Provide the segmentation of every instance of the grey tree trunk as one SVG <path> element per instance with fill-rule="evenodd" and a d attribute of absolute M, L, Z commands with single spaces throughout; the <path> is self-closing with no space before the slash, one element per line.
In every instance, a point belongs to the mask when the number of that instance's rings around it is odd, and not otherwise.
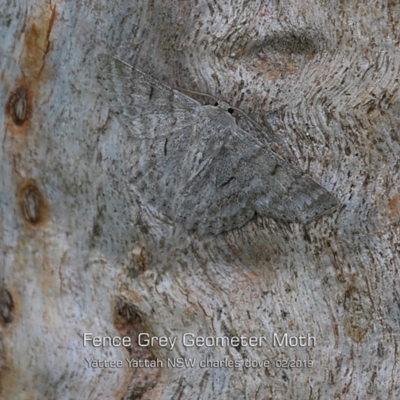
<path fill-rule="evenodd" d="M 400 316 L 399 239 L 400 205 L 399 176 L 399 32 L 400 5 L 393 1 L 210 1 L 47 1 L 2 0 L 0 9 L 1 121 L 0 233 L 1 241 L 0 338 L 1 394 L 4 399 L 367 399 L 399 399 L 400 393 L 398 352 Z M 127 190 L 128 177 L 137 160 L 125 156 L 133 141 L 111 112 L 97 82 L 96 55 L 109 53 L 135 66 L 170 86 L 207 93 L 240 108 L 265 128 L 265 137 L 274 151 L 332 192 L 343 205 L 339 210 L 308 225 L 285 225 L 258 217 L 240 229 L 213 237 L 186 233 L 176 240 L 175 229 L 158 213 Z M 125 337 L 132 340 L 132 346 L 105 346 L 83 338 Z M 146 335 L 175 340 L 174 345 L 162 342 L 146 347 Z M 234 342 L 239 337 L 256 337 L 256 346 Z M 229 338 L 231 345 L 223 346 L 215 341 L 219 337 Z M 200 341 L 194 347 L 186 340 L 193 337 Z M 179 367 L 179 358 L 192 365 Z"/>

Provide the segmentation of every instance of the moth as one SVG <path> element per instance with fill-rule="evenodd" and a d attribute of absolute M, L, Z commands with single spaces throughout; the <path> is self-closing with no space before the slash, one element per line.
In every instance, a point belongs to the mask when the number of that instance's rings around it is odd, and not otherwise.
<path fill-rule="evenodd" d="M 98 55 L 99 81 L 113 111 L 129 136 L 133 165 L 129 183 L 141 197 L 143 201 L 154 207 L 176 223 L 183 225 L 189 231 L 194 231 L 201 235 L 222 233 L 243 226 L 257 214 L 282 222 L 306 224 L 336 208 L 338 203 L 333 195 L 304 173 L 285 161 L 258 140 L 253 132 L 240 129 L 225 104 L 221 106 L 203 105 L 188 96 L 161 83 L 130 65 L 108 55 Z"/>

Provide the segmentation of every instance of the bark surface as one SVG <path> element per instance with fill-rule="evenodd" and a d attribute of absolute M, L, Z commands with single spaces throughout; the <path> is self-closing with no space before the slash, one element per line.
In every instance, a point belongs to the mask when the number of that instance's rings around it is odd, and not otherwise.
<path fill-rule="evenodd" d="M 399 135 L 400 113 L 399 82 L 399 5 L 393 1 L 247 1 L 126 1 L 2 1 L 0 19 L 1 123 L 0 226 L 0 339 L 1 395 L 4 399 L 321 399 L 400 399 L 398 351 L 400 315 L 399 240 L 400 206 L 399 177 Z M 331 191 L 343 205 L 337 212 L 305 226 L 279 224 L 271 220 L 256 218 L 242 228 L 220 235 L 199 236 L 181 232 L 127 189 L 127 177 L 138 161 L 125 156 L 131 140 L 111 112 L 97 82 L 96 55 L 110 53 L 172 87 L 193 90 L 215 96 L 246 112 L 265 129 L 260 136 L 276 153 Z M 184 346 L 181 339 L 186 332 L 198 337 L 266 336 L 261 346 Z M 134 342 L 131 347 L 83 345 L 84 332 L 100 336 L 130 336 Z M 139 333 L 178 339 L 172 350 L 162 346 L 142 347 L 135 344 Z M 316 338 L 304 347 L 293 340 L 285 346 L 273 346 L 273 335 Z M 94 368 L 87 360 L 123 360 L 121 368 Z M 160 360 L 165 367 L 132 367 L 126 360 Z M 194 367 L 173 368 L 167 360 L 194 359 Z M 238 115 L 238 123 L 245 128 L 246 121 Z M 206 98 L 191 94 L 193 98 L 203 102 Z M 239 366 L 226 366 L 227 359 Z M 208 359 L 218 363 L 203 366 Z M 297 362 L 286 366 L 285 359 Z"/>

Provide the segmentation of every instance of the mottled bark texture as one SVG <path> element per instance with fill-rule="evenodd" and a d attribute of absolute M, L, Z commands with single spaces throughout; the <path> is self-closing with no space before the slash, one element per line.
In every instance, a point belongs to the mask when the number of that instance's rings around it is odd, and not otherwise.
<path fill-rule="evenodd" d="M 357 399 L 399 399 L 400 394 L 398 353 L 400 316 L 399 247 L 400 198 L 399 185 L 399 5 L 394 1 L 340 0 L 200 1 L 17 1 L 2 0 L 0 21 L 1 121 L 0 228 L 1 237 L 0 340 L 1 396 L 5 399 Z M 127 157 L 132 140 L 111 112 L 96 80 L 98 53 L 110 53 L 173 87 L 199 91 L 215 96 L 246 112 L 265 129 L 259 137 L 283 158 L 304 171 L 337 197 L 343 208 L 307 226 L 282 224 L 258 218 L 237 230 L 215 236 L 198 237 L 170 224 L 163 216 L 128 191 L 126 182 L 137 160 Z M 83 347 L 83 332 L 104 336 L 129 335 L 135 339 L 139 333 L 180 338 L 188 331 L 198 336 L 234 336 L 311 335 L 317 339 L 315 347 L 273 347 L 270 342 L 260 347 L 184 347 L 179 340 L 173 351 L 160 347 Z M 165 359 L 179 357 L 217 360 L 270 360 L 270 367 L 140 368 L 89 368 L 85 359 Z M 275 360 L 313 360 L 313 367 L 283 368 Z"/>

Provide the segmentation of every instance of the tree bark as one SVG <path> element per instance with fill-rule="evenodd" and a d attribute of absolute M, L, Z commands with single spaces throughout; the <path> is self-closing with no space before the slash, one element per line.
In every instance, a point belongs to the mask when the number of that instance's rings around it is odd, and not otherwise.
<path fill-rule="evenodd" d="M 0 211 L 1 235 L 0 340 L 1 394 L 3 399 L 333 399 L 400 398 L 398 349 L 400 316 L 399 247 L 400 198 L 399 184 L 399 6 L 392 1 L 226 1 L 81 1 L 2 1 L 1 10 L 1 140 Z M 238 230 L 203 237 L 182 231 L 177 241 L 176 228 L 126 188 L 129 175 L 137 160 L 127 157 L 133 141 L 111 112 L 97 82 L 96 55 L 108 52 L 172 87 L 203 92 L 223 100 L 244 111 L 265 129 L 262 138 L 283 158 L 306 173 L 335 195 L 342 205 L 339 210 L 308 225 L 286 225 L 258 217 Z M 217 345 L 208 338 L 207 345 L 183 343 L 185 333 L 197 338 L 257 337 L 260 345 Z M 84 341 L 85 332 L 100 337 L 131 337 L 132 346 L 96 346 L 94 341 Z M 158 342 L 149 347 L 137 343 L 140 334 L 176 340 L 175 345 Z M 97 361 L 122 361 L 121 367 L 99 367 Z M 157 366 L 135 366 L 136 362 L 153 361 Z M 194 366 L 172 366 L 180 358 Z M 238 123 L 246 130 L 246 121 L 238 117 Z M 206 98 L 192 94 L 200 102 Z"/>

